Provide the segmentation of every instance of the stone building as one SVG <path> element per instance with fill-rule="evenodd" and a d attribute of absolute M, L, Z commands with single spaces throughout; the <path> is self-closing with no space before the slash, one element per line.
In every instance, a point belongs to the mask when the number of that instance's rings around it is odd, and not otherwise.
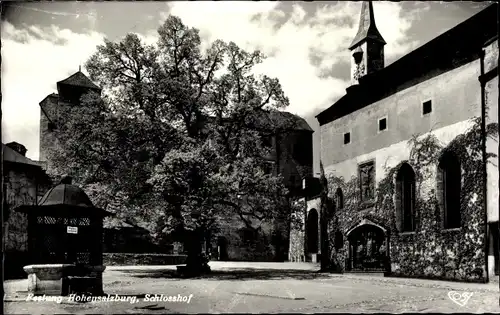
<path fill-rule="evenodd" d="M 290 194 L 290 200 L 294 200 L 302 196 L 302 178 L 312 176 L 313 170 L 313 153 L 312 140 L 313 131 L 304 119 L 288 112 L 278 111 L 263 112 L 255 117 L 249 127 L 261 132 L 264 144 L 271 148 L 269 156 L 262 157 L 268 162 L 269 167 L 266 172 L 281 175 Z M 219 251 L 218 255 L 220 260 L 271 261 L 286 261 L 289 255 L 290 223 L 287 218 L 273 222 L 264 222 L 255 225 L 258 229 L 248 228 L 240 218 L 235 217 L 222 224 L 220 233 L 216 245 Z M 269 126 L 284 126 L 276 131 L 269 132 Z"/>
<path fill-rule="evenodd" d="M 53 93 L 44 98 L 39 104 L 41 112 L 40 117 L 40 133 L 39 160 L 47 162 L 47 167 L 49 174 L 51 170 L 50 159 L 48 158 L 50 149 L 57 146 L 57 140 L 53 132 L 62 121 L 60 121 L 60 111 L 63 106 L 74 106 L 80 103 L 81 96 L 91 91 L 100 94 L 102 90 L 96 85 L 86 76 L 80 70 L 64 80 L 57 82 L 57 88 L 58 94 Z"/>
<path fill-rule="evenodd" d="M 12 142 L 7 144 L 2 144 L 3 162 L 3 212 L 4 217 L 3 228 L 4 233 L 3 244 L 5 252 L 4 263 L 4 273 L 7 279 L 19 276 L 26 277 L 22 267 L 27 264 L 27 216 L 12 210 L 21 205 L 34 205 L 52 185 L 52 181 L 43 168 L 41 163 L 31 160 L 25 156 L 27 151 L 24 146 L 16 142 Z"/>
<path fill-rule="evenodd" d="M 316 116 L 320 126 L 321 159 L 328 179 L 328 191 L 336 206 L 331 209 L 328 233 L 318 233 L 320 201 L 311 194 L 306 198 L 307 212 L 304 254 L 309 259 L 321 254 L 320 242 L 327 242 L 332 264 L 339 271 L 360 271 L 375 270 L 401 276 L 486 281 L 498 273 L 498 157 L 491 156 L 486 166 L 484 143 L 489 153 L 498 153 L 498 44 L 497 3 L 491 6 L 387 66 L 384 65 L 384 47 L 386 43 L 376 26 L 372 3 L 364 1 L 362 5 L 359 29 L 351 45 L 351 83 L 344 96 Z M 484 129 L 482 124 L 483 110 L 488 113 Z"/>

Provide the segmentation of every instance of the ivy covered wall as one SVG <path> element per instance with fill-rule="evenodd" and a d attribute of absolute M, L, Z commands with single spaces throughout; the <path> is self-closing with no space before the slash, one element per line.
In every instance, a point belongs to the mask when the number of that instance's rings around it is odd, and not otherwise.
<path fill-rule="evenodd" d="M 394 167 L 386 167 L 383 175 L 379 174 L 376 186 L 375 201 L 372 205 L 360 204 L 360 185 L 358 177 L 354 176 L 349 179 L 329 175 L 328 182 L 329 196 L 334 198 L 337 188 L 341 188 L 344 196 L 344 207 L 335 209 L 333 217 L 329 222 L 328 232 L 332 269 L 341 272 L 345 271 L 349 245 L 346 233 L 354 226 L 365 219 L 385 228 L 389 234 L 390 272 L 394 275 L 414 277 L 450 279 L 470 281 L 483 281 L 485 276 L 485 214 L 483 206 L 482 171 L 481 138 L 480 119 L 472 119 L 469 129 L 446 144 L 442 142 L 432 133 L 421 136 L 414 136 L 408 143 L 410 153 L 407 160 L 402 160 Z M 442 208 L 439 196 L 437 181 L 437 167 L 439 158 L 446 149 L 454 152 L 460 160 L 462 171 L 462 181 L 460 198 L 461 228 L 447 230 L 443 229 Z M 414 232 L 400 232 L 400 223 L 401 217 L 396 208 L 395 177 L 399 168 L 405 161 L 411 166 L 416 176 L 415 208 L 416 212 L 416 228 Z M 488 125 L 488 136 L 498 136 L 498 123 Z M 339 241 L 344 244 L 339 246 Z"/>

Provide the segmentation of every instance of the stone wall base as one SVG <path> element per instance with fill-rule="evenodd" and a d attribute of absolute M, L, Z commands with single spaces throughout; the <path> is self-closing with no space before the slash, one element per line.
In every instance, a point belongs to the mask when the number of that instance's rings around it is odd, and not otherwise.
<path fill-rule="evenodd" d="M 92 278 L 92 290 L 97 294 L 102 294 L 102 273 L 106 267 L 102 266 L 89 266 L 78 268 L 71 264 L 44 264 L 40 265 L 28 265 L 23 268 L 28 275 L 28 292 L 33 294 L 42 295 L 68 295 L 71 278 Z M 73 280 L 73 287 L 77 283 Z M 80 287 L 78 284 L 76 287 Z"/>

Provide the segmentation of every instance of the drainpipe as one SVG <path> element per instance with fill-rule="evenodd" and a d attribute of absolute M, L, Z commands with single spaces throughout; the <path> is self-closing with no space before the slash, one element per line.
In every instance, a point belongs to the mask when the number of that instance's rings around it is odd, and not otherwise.
<path fill-rule="evenodd" d="M 485 251 L 485 261 L 486 275 L 485 282 L 489 282 L 489 247 L 490 237 L 489 239 L 490 230 L 488 222 L 487 192 L 487 167 L 486 134 L 486 110 L 485 87 L 487 81 L 483 80 L 485 72 L 484 69 L 484 65 L 485 51 L 481 48 L 480 57 L 480 72 L 481 98 L 481 127 L 482 149 L 482 156 L 483 164 L 482 162 L 483 182 L 482 180 L 483 198 L 484 219 L 485 227 L 485 241 L 484 245 Z"/>

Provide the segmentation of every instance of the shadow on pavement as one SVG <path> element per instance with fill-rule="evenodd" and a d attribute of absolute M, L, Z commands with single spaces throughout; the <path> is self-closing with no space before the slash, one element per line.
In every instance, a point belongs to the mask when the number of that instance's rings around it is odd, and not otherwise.
<path fill-rule="evenodd" d="M 224 280 L 260 280 L 283 279 L 309 280 L 316 279 L 325 279 L 331 277 L 332 273 L 321 273 L 317 271 L 305 270 L 287 270 L 265 269 L 259 269 L 248 268 L 244 269 L 216 270 L 204 275 L 193 277 L 189 277 L 188 279 Z M 123 270 L 122 272 L 126 273 L 130 276 L 140 278 L 164 278 L 181 279 L 185 277 L 179 276 L 175 270 Z"/>

